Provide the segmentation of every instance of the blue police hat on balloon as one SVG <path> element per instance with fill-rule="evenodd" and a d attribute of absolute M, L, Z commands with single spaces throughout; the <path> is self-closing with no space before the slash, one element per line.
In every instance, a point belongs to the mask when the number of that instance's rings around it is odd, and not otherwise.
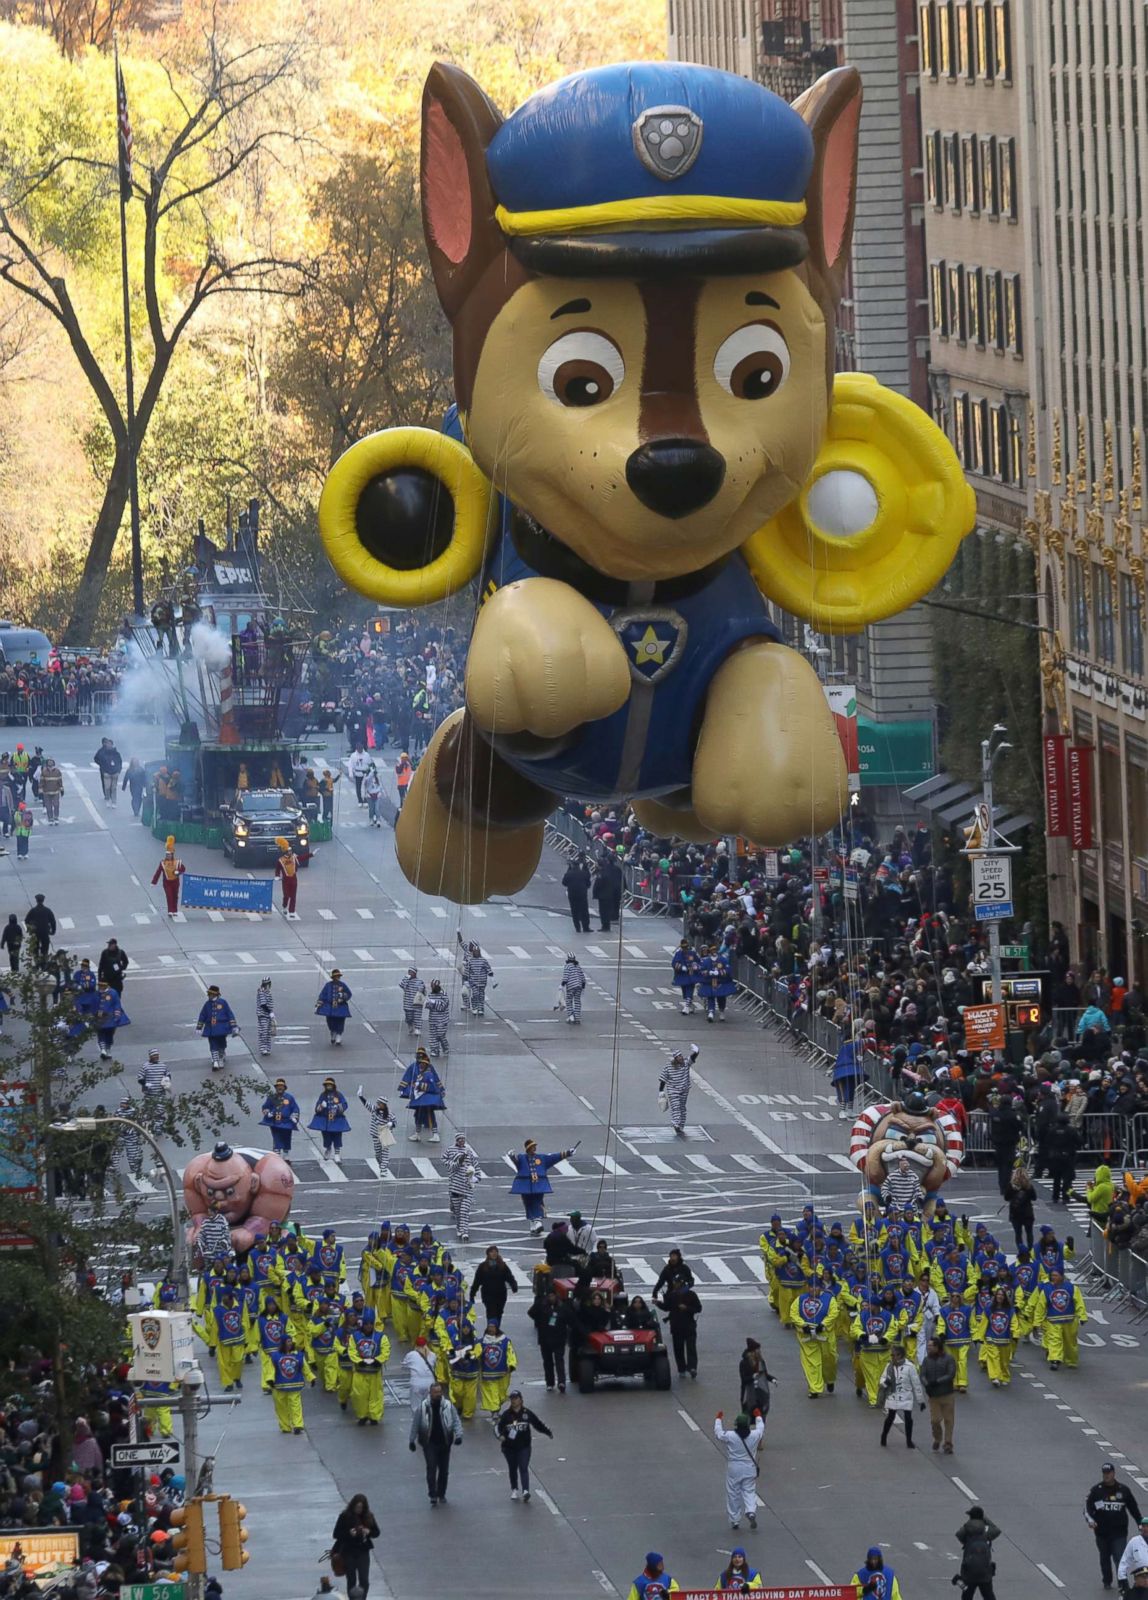
<path fill-rule="evenodd" d="M 633 63 L 593 69 L 572 75 L 532 96 L 499 127 L 486 151 L 487 170 L 496 201 L 495 217 L 514 254 L 535 270 L 570 274 L 611 273 L 700 265 L 707 271 L 770 270 L 795 265 L 806 256 L 806 191 L 814 162 L 814 138 L 800 113 L 762 85 L 715 69 L 678 63 Z"/>

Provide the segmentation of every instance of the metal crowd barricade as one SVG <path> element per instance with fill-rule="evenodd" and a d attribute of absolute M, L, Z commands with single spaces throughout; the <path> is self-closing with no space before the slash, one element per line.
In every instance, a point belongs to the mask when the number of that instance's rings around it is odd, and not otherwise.
<path fill-rule="evenodd" d="M 1051 1016 L 1054 1038 L 1074 1040 L 1077 1022 L 1082 1014 L 1083 1008 L 1065 1008 L 1053 1008 Z"/>
<path fill-rule="evenodd" d="M 26 695 L 14 692 L 0 694 L 0 724 L 20 723 L 30 727 L 33 723 L 32 708 Z"/>
<path fill-rule="evenodd" d="M 1079 1158 L 1120 1165 L 1124 1165 L 1132 1139 L 1129 1124 L 1133 1120 L 1113 1112 L 1085 1113 L 1080 1124 L 1081 1141 L 1077 1153 Z"/>
<path fill-rule="evenodd" d="M 1125 1152 L 1127 1165 L 1138 1167 L 1148 1167 L 1148 1115 L 1139 1114 L 1129 1120 L 1128 1147 Z"/>

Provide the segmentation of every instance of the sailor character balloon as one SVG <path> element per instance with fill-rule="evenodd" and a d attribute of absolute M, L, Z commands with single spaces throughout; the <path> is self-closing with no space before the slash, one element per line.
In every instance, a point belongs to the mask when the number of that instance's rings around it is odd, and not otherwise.
<path fill-rule="evenodd" d="M 877 1203 L 889 1173 L 905 1159 L 917 1174 L 926 1195 L 924 1214 L 931 1218 L 940 1187 L 958 1171 L 964 1155 L 963 1137 L 955 1117 L 926 1106 L 923 1096 L 915 1095 L 902 1102 L 884 1103 L 868 1108 L 853 1124 L 849 1157 L 868 1183 L 868 1195 Z"/>
<path fill-rule="evenodd" d="M 334 466 L 323 491 L 319 520 L 330 561 L 349 585 L 386 606 L 427 605 L 479 579 L 481 600 L 466 665 L 465 707 L 444 721 L 427 748 L 395 825 L 399 864 L 417 887 L 464 902 L 521 889 L 537 866 L 546 817 L 562 795 L 634 801 L 644 826 L 698 840 L 737 833 L 774 846 L 833 825 L 847 800 L 845 763 L 815 672 L 779 639 L 766 599 L 830 632 L 852 632 L 905 608 L 937 583 L 974 520 L 974 497 L 942 432 L 911 403 L 861 374 L 833 375 L 836 312 L 850 255 L 862 83 L 853 68 L 831 71 L 791 105 L 759 84 L 703 66 L 633 63 L 582 71 L 534 95 L 505 120 L 476 82 L 454 67 L 435 65 L 424 86 L 421 179 L 424 228 L 434 285 L 453 330 L 455 400 L 441 431 L 398 427 L 360 441 Z"/>

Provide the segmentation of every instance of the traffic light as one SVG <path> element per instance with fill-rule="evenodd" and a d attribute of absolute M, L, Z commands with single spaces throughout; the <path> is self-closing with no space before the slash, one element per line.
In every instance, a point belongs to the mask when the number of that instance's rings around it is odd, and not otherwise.
<path fill-rule="evenodd" d="M 246 1518 L 246 1509 L 240 1502 L 233 1500 L 227 1495 L 219 1499 L 219 1517 L 222 1567 L 226 1570 L 241 1569 L 249 1560 L 248 1552 L 243 1548 L 248 1539 L 248 1533 L 242 1525 Z"/>
<path fill-rule="evenodd" d="M 171 1512 L 171 1524 L 179 1531 L 173 1536 L 172 1545 L 176 1553 L 174 1568 L 176 1572 L 189 1572 L 195 1574 L 205 1574 L 208 1570 L 205 1537 L 203 1504 L 198 1500 L 193 1500 Z"/>

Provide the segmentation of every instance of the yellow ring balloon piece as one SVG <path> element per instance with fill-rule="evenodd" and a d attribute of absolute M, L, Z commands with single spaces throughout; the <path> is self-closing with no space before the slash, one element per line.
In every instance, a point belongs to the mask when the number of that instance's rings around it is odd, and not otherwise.
<path fill-rule="evenodd" d="M 802 493 L 740 547 L 756 582 L 767 597 L 825 633 L 850 633 L 900 612 L 929 592 L 947 571 L 961 542 L 975 525 L 976 501 L 951 444 L 938 426 L 915 404 L 862 373 L 836 375 L 826 438 Z"/>
<path fill-rule="evenodd" d="M 319 501 L 319 528 L 328 558 L 341 579 L 352 589 L 385 606 L 418 607 L 449 596 L 467 585 L 480 572 L 492 526 L 495 501 L 492 487 L 464 445 L 445 434 L 421 427 L 398 427 L 370 435 L 350 447 L 329 472 Z M 375 477 L 402 468 L 421 469 L 437 479 L 453 503 L 453 527 L 449 546 L 425 566 L 402 570 L 381 562 L 363 546 L 355 519 L 361 494 Z"/>

